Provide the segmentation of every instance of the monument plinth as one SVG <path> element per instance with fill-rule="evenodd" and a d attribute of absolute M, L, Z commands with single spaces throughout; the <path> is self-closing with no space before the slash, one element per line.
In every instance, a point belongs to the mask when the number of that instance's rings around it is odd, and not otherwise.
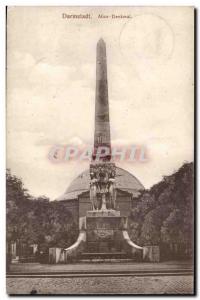
<path fill-rule="evenodd" d="M 121 243 L 122 241 L 122 231 L 127 229 L 127 218 L 120 217 L 120 212 L 115 210 L 107 210 L 103 211 L 88 211 L 86 218 L 86 246 L 87 252 L 93 252 L 93 256 L 96 251 L 96 254 L 101 253 L 114 253 L 122 251 Z"/>

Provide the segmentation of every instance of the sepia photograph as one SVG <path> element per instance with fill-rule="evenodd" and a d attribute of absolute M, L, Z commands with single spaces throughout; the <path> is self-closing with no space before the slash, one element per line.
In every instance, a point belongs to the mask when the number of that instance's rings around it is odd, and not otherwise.
<path fill-rule="evenodd" d="M 24 6 L 7 6 L 6 11 L 6 289 L 8 295 L 195 295 L 195 255 L 194 120 L 195 93 L 195 9 L 191 6 Z"/>

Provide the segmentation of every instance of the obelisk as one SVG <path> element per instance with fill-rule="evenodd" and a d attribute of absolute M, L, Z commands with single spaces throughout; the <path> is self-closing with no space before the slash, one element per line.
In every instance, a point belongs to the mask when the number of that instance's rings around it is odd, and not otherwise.
<path fill-rule="evenodd" d="M 99 148 L 99 154 L 100 152 L 99 147 L 106 147 L 108 154 L 102 159 L 105 161 L 110 161 L 111 157 L 111 150 L 110 131 L 109 114 L 108 93 L 107 70 L 106 47 L 106 45 L 103 39 L 100 39 L 97 44 L 96 55 L 96 85 L 95 108 L 95 126 L 94 141 L 94 145 L 93 160 L 96 159 L 96 155 Z"/>
<path fill-rule="evenodd" d="M 108 93 L 107 70 L 106 45 L 102 38 L 97 42 L 96 63 L 96 85 L 95 108 L 95 124 L 94 143 L 94 147 L 92 161 L 90 165 L 90 199 L 92 204 L 93 210 L 98 210 L 115 209 L 115 177 L 116 171 L 115 164 L 111 162 L 111 150 L 110 129 L 109 112 Z"/>

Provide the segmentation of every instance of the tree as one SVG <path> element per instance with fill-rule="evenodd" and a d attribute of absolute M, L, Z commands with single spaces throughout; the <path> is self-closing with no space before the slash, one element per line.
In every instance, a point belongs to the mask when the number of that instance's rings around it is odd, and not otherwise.
<path fill-rule="evenodd" d="M 22 181 L 18 178 L 10 173 L 9 169 L 6 174 L 7 196 L 6 200 L 7 212 L 7 241 L 9 246 L 11 242 L 17 242 L 20 244 L 30 245 L 34 243 L 47 252 L 49 247 L 67 247 L 76 240 L 78 233 L 78 226 L 77 221 L 63 203 L 58 201 L 50 201 L 47 197 L 43 196 L 36 198 L 32 197 L 24 187 Z"/>
<path fill-rule="evenodd" d="M 194 186 L 193 167 L 193 163 L 185 163 L 180 169 L 169 176 L 164 176 L 162 180 L 151 188 L 142 192 L 137 199 L 137 205 L 132 210 L 130 221 L 130 235 L 134 241 L 141 245 L 159 245 L 163 250 L 168 249 L 174 245 L 180 250 L 178 254 L 184 256 L 187 251 L 191 253 L 193 245 L 194 219 L 193 190 Z"/>

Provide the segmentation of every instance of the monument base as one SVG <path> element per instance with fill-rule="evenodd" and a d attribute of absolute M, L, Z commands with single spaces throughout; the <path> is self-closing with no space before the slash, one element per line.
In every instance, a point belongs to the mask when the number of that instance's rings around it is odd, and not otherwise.
<path fill-rule="evenodd" d="M 120 216 L 120 212 L 112 209 L 109 210 L 88 211 L 86 217 L 80 219 L 80 223 L 79 225 L 80 229 L 78 239 L 73 245 L 66 249 L 50 249 L 50 263 L 69 263 L 83 260 L 96 261 L 103 261 L 122 260 L 126 259 L 137 261 L 143 261 L 159 262 L 159 251 L 158 247 L 141 247 L 132 242 L 128 234 L 128 217 Z"/>
<path fill-rule="evenodd" d="M 88 211 L 86 217 L 86 238 L 85 253 L 89 253 L 96 254 L 103 253 L 107 253 L 122 252 L 122 237 L 121 232 L 126 226 L 127 222 L 127 218 L 121 217 L 120 215 L 120 211 L 112 210 L 102 210 L 98 211 Z"/>
<path fill-rule="evenodd" d="M 68 263 L 86 259 L 90 261 L 104 261 L 128 259 L 138 259 L 142 258 L 142 248 L 138 246 L 131 242 L 127 232 L 128 224 L 128 217 L 120 216 L 120 212 L 112 209 L 107 209 L 109 210 L 88 211 L 85 218 L 80 218 L 80 225 L 79 223 L 80 232 L 77 241 L 73 245 L 66 249 L 64 249 L 64 260 L 62 255 L 60 263 Z M 59 259 L 56 255 L 52 256 L 52 249 L 51 252 L 51 264 L 54 256 L 57 257 L 56 258 L 54 263 L 58 263 Z"/>
<path fill-rule="evenodd" d="M 106 217 L 115 216 L 119 217 L 120 215 L 120 211 L 117 211 L 112 209 L 108 209 L 106 210 L 97 210 L 87 211 L 86 217 Z"/>

